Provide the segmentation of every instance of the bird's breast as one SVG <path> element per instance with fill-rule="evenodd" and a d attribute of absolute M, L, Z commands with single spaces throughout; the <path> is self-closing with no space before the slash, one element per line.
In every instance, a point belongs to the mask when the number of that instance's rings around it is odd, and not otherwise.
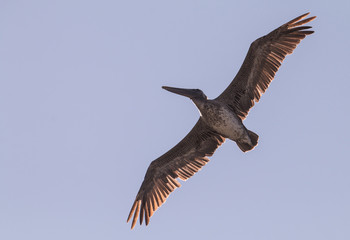
<path fill-rule="evenodd" d="M 216 131 L 223 136 L 232 139 L 230 140 L 235 140 L 241 138 L 247 134 L 246 129 L 242 122 L 239 118 L 231 109 L 224 105 L 213 103 L 208 102 L 202 105 L 204 106 L 199 107 L 203 120 L 212 128 Z"/>

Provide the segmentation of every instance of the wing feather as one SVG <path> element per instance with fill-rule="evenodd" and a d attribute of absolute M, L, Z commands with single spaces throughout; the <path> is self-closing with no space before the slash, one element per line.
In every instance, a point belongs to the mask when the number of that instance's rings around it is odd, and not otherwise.
<path fill-rule="evenodd" d="M 301 26 L 315 19 L 317 17 L 312 17 L 304 19 L 309 13 L 306 13 L 290 21 L 271 32 L 269 34 L 258 39 L 253 42 L 250 47 L 246 57 L 238 73 L 231 83 L 220 96 L 215 99 L 229 104 L 239 117 L 243 120 L 245 119 L 251 107 L 253 107 L 255 102 L 258 102 L 261 96 L 266 90 L 271 82 L 274 78 L 286 55 L 291 54 L 302 39 L 314 32 L 306 29 L 312 28 L 309 26 Z"/>
<path fill-rule="evenodd" d="M 164 203 L 171 192 L 172 192 L 181 185 L 177 179 L 178 178 L 185 181 L 197 172 L 210 160 L 206 158 L 211 156 L 215 151 L 226 139 L 214 131 L 212 131 L 200 118 L 197 123 L 184 139 L 177 144 L 176 146 L 160 157 L 151 163 L 147 171 L 143 182 L 133 204 L 127 220 L 128 222 L 133 217 L 131 228 L 135 226 L 138 218 L 140 217 L 140 224 L 142 224 L 144 218 L 147 226 L 149 224 L 150 218 L 157 209 Z"/>

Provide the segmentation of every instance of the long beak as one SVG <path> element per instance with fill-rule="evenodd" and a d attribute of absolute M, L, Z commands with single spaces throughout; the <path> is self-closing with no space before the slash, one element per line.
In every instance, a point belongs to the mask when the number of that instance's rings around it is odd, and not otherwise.
<path fill-rule="evenodd" d="M 165 86 L 162 86 L 162 88 L 173 93 L 177 94 L 191 98 L 192 98 L 198 95 L 198 93 L 196 89 L 189 89 L 177 88 Z"/>

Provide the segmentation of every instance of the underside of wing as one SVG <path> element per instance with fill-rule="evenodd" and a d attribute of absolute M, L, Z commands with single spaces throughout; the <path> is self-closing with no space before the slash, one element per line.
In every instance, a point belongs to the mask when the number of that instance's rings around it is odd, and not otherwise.
<path fill-rule="evenodd" d="M 176 146 L 160 157 L 151 163 L 147 171 L 143 182 L 137 195 L 127 220 L 133 219 L 131 228 L 133 229 L 139 216 L 141 225 L 144 218 L 147 226 L 150 218 L 157 209 L 159 207 L 166 201 L 166 199 L 172 191 L 181 186 L 176 178 L 180 178 L 182 180 L 186 180 L 192 176 L 204 166 L 209 161 L 208 157 L 212 156 L 215 151 L 226 139 L 214 131 L 212 131 L 200 118 L 197 123 L 184 139 L 177 144 Z"/>
<path fill-rule="evenodd" d="M 243 120 L 245 119 L 251 107 L 253 107 L 255 102 L 258 102 L 261 96 L 266 90 L 273 79 L 274 79 L 275 75 L 286 55 L 291 54 L 298 44 L 308 35 L 314 32 L 309 30 L 310 26 L 301 26 L 315 19 L 317 17 L 312 17 L 304 19 L 309 13 L 307 13 L 296 18 L 283 25 L 266 35 L 254 41 L 251 45 L 244 61 L 238 73 L 231 83 L 220 96 L 215 99 L 221 101 L 222 101 L 231 106 L 239 117 Z"/>

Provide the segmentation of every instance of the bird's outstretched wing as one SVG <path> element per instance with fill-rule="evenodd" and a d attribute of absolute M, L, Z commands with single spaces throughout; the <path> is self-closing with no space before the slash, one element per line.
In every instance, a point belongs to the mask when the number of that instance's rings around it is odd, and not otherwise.
<path fill-rule="evenodd" d="M 216 100 L 222 101 L 230 105 L 235 111 L 238 116 L 243 120 L 245 119 L 251 107 L 253 107 L 255 102 L 259 101 L 261 95 L 265 92 L 287 54 L 291 54 L 298 44 L 308 35 L 313 33 L 313 31 L 305 30 L 312 27 L 309 26 L 301 26 L 315 19 L 317 17 L 312 17 L 302 20 L 310 13 L 306 13 L 290 21 L 264 36 L 254 41 L 251 45 L 244 61 L 239 71 L 231 83 L 222 94 L 217 97 Z"/>
<path fill-rule="evenodd" d="M 225 140 L 225 138 L 213 131 L 200 119 L 184 139 L 179 142 L 176 146 L 160 157 L 151 163 L 147 171 L 143 182 L 137 195 L 127 220 L 128 222 L 133 217 L 131 229 L 134 227 L 139 216 L 141 225 L 144 217 L 147 226 L 150 218 L 157 209 L 159 207 L 166 201 L 166 199 L 173 190 L 182 185 L 175 179 L 179 177 L 182 180 L 186 180 L 192 176 L 204 166 L 209 160 L 207 157 L 212 156 L 215 151 Z"/>

